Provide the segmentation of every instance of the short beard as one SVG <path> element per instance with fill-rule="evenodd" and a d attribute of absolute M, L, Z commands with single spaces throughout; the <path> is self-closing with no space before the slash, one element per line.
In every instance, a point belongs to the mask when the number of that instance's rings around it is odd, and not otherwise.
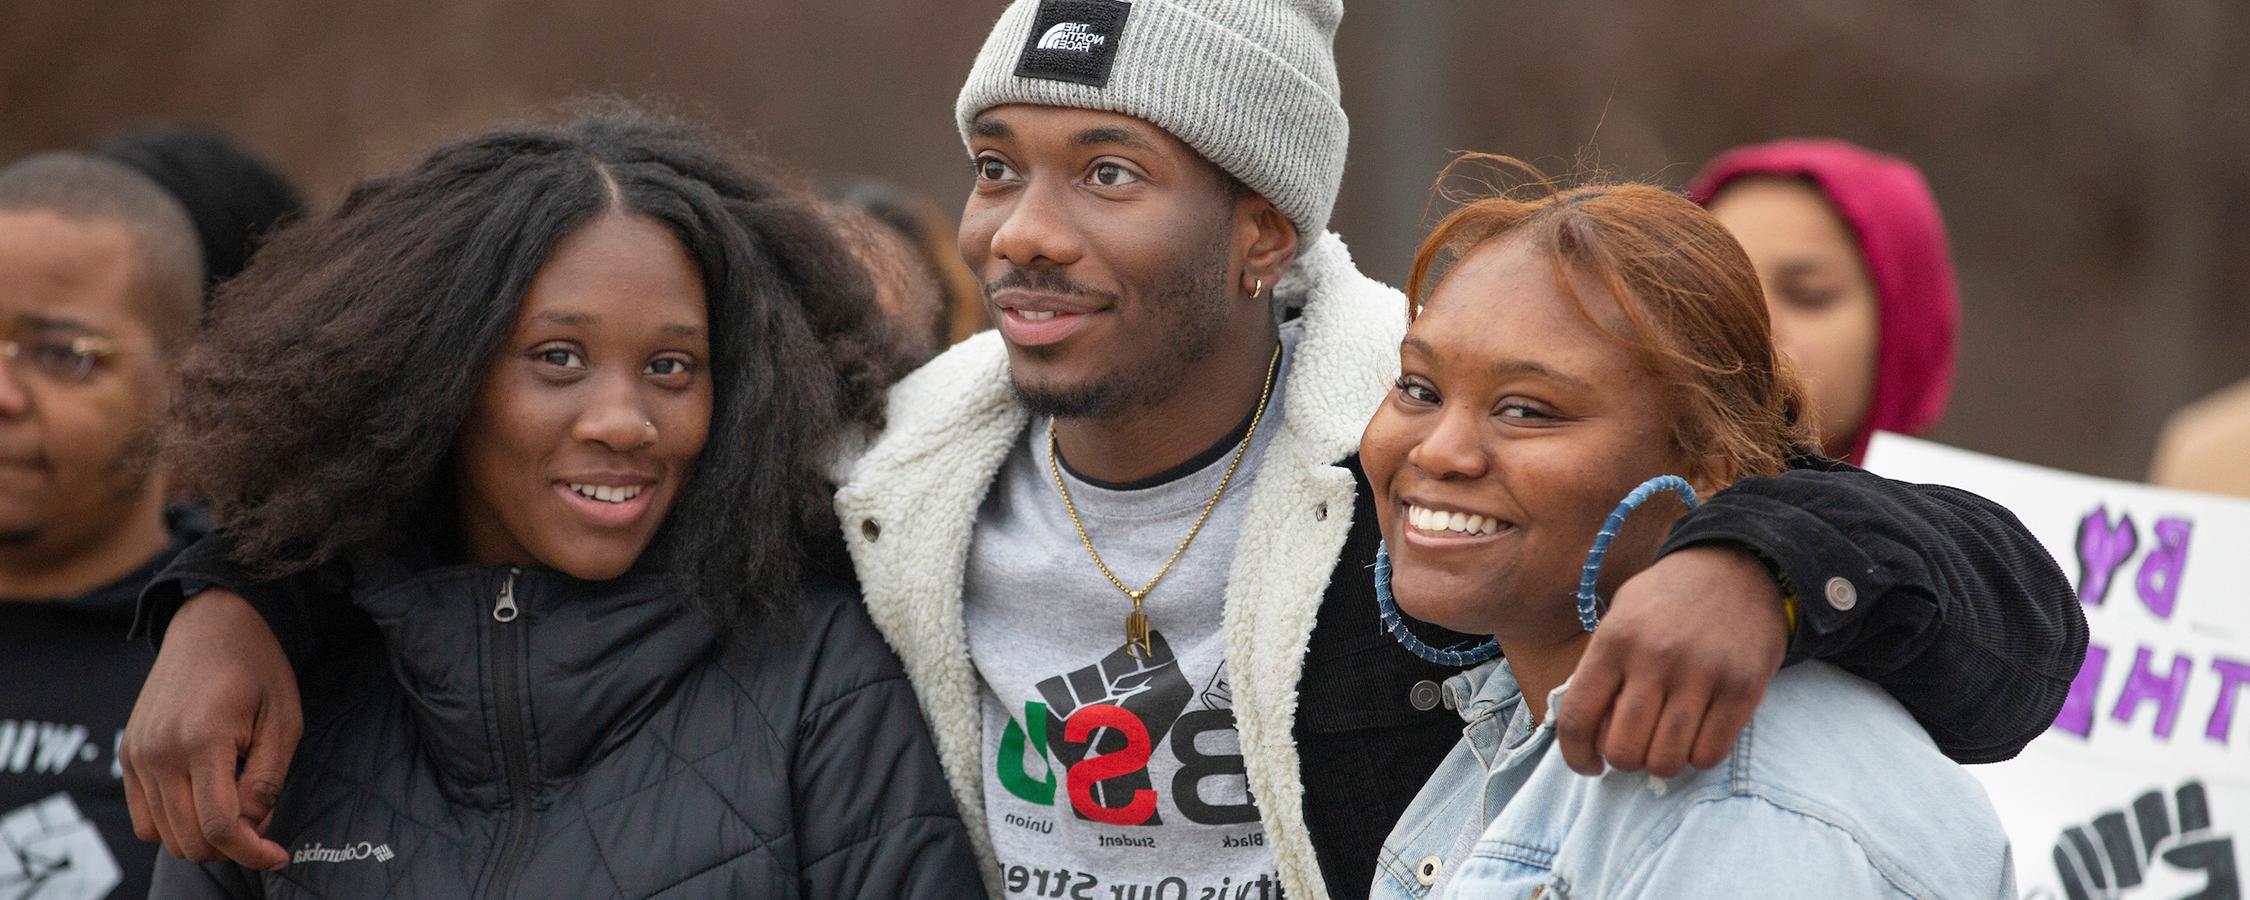
<path fill-rule="evenodd" d="M 1209 357 L 1219 341 L 1230 300 L 1225 285 L 1227 246 L 1223 219 L 1192 244 L 1207 250 L 1183 261 L 1161 279 L 1146 298 L 1154 304 L 1155 332 L 1165 343 L 1153 345 L 1089 383 L 1074 385 L 1030 385 L 1010 379 L 1019 402 L 1034 415 L 1063 419 L 1109 418 L 1157 405 L 1183 388 L 1186 373 Z"/>
<path fill-rule="evenodd" d="M 1115 408 L 1113 384 L 1093 384 L 1076 387 L 1046 388 L 1011 382 L 1018 400 L 1035 417 L 1049 417 L 1059 419 L 1072 419 L 1096 417 Z"/>

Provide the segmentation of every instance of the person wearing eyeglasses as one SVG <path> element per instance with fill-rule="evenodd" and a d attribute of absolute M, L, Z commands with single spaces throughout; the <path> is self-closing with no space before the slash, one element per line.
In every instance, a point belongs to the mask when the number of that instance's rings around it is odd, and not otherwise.
<path fill-rule="evenodd" d="M 200 528 L 200 515 L 167 505 L 167 489 L 153 467 L 154 438 L 166 407 L 170 364 L 197 324 L 204 277 L 200 243 L 186 210 L 152 180 L 118 163 L 76 154 L 45 154 L 0 168 L 0 895 L 83 899 L 145 896 L 156 846 L 134 838 L 114 750 L 154 651 L 126 638 L 138 592 Z"/>

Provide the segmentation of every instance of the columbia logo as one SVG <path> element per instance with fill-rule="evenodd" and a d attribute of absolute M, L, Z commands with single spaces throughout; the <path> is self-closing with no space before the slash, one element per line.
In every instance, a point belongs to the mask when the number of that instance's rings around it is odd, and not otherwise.
<path fill-rule="evenodd" d="M 330 848 L 316 842 L 310 846 L 297 848 L 292 854 L 292 863 L 339 863 L 372 859 L 378 862 L 388 862 L 396 855 L 387 844 L 376 845 L 366 841 Z"/>
<path fill-rule="evenodd" d="M 1090 53 L 1106 44 L 1109 36 L 1098 32 L 1089 23 L 1075 22 L 1062 22 L 1051 26 L 1041 37 L 1036 45 L 1037 49 L 1073 53 Z"/>

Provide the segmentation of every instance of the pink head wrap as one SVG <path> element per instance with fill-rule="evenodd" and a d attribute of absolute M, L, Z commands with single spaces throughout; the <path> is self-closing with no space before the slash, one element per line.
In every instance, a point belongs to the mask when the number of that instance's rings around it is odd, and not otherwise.
<path fill-rule="evenodd" d="M 1858 463 L 1873 429 L 1916 435 L 1933 425 L 1943 413 L 1950 394 L 1959 314 L 1958 287 L 1939 210 L 1923 175 L 1909 162 L 1835 139 L 1797 139 L 1732 149 L 1711 162 L 1690 182 L 1689 197 L 1704 206 L 1730 181 L 1752 175 L 1806 178 L 1822 192 L 1856 236 L 1880 305 L 1877 372 L 1866 422 L 1851 442 L 1848 461 Z"/>

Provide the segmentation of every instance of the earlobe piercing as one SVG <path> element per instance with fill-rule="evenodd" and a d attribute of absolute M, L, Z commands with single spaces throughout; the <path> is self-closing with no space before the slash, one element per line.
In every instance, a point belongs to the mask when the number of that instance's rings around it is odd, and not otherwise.
<path fill-rule="evenodd" d="M 1262 295 L 1263 285 L 1262 277 L 1259 279 L 1254 279 L 1254 286 L 1249 295 L 1251 299 L 1257 299 Z"/>

